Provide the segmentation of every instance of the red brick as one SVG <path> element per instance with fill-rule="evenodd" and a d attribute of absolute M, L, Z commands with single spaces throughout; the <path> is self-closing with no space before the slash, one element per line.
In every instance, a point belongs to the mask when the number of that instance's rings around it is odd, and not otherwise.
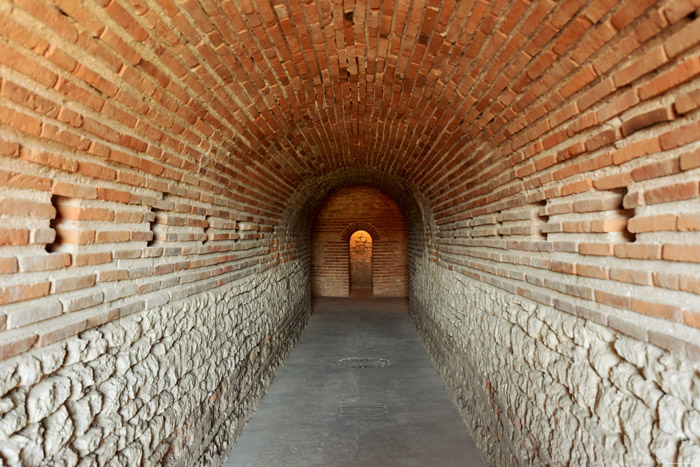
<path fill-rule="evenodd" d="M 34 346 L 39 336 L 33 334 L 28 336 L 19 336 L 13 339 L 3 340 L 0 341 L 0 359 L 4 360 L 27 351 Z"/>
<path fill-rule="evenodd" d="M 91 231 L 70 229 L 62 229 L 57 230 L 56 241 L 60 244 L 65 244 L 82 245 L 93 244 L 95 241 L 95 231 Z"/>
<path fill-rule="evenodd" d="M 104 302 L 104 295 L 102 291 L 99 291 L 77 296 L 66 297 L 61 299 L 63 307 L 65 313 L 75 312 L 80 310 L 97 306 Z"/>
<path fill-rule="evenodd" d="M 95 285 L 96 278 L 95 274 L 82 275 L 83 276 L 60 279 L 55 279 L 52 293 L 62 293 L 90 287 Z"/>
<path fill-rule="evenodd" d="M 576 274 L 582 276 L 595 278 L 602 279 L 608 279 L 608 268 L 600 266 L 590 265 L 576 264 Z"/>
<path fill-rule="evenodd" d="M 41 282 L 36 284 L 26 285 L 16 285 L 0 287 L 0 305 L 18 302 L 28 300 L 45 296 L 49 294 L 50 282 Z"/>
<path fill-rule="evenodd" d="M 626 137 L 640 130 L 654 125 L 663 122 L 669 121 L 673 119 L 673 111 L 669 108 L 658 108 L 629 118 L 624 121 L 621 127 L 622 135 Z"/>
<path fill-rule="evenodd" d="M 644 100 L 657 96 L 694 78 L 700 75 L 700 57 L 693 57 L 686 60 L 673 69 L 655 78 L 640 88 L 638 92 L 641 99 Z"/>
<path fill-rule="evenodd" d="M 29 242 L 33 244 L 44 244 L 53 243 L 56 237 L 56 231 L 51 228 L 39 228 L 37 229 L 33 229 L 30 233 L 30 237 Z"/>
<path fill-rule="evenodd" d="M 696 0 L 674 0 L 665 4 L 662 11 L 670 23 L 675 23 L 692 13 L 700 7 L 700 1 Z"/>
<path fill-rule="evenodd" d="M 678 217 L 677 227 L 679 231 L 700 231 L 700 214 L 680 214 Z"/>
<path fill-rule="evenodd" d="M 685 276 L 681 278 L 679 289 L 684 291 L 696 294 L 696 295 L 700 295 L 700 278 L 693 276 Z"/>
<path fill-rule="evenodd" d="M 667 214 L 663 215 L 636 217 L 629 220 L 628 225 L 629 231 L 633 233 L 640 233 L 658 231 L 672 231 L 676 230 L 676 214 Z"/>
<path fill-rule="evenodd" d="M 663 246 L 663 259 L 674 261 L 679 261 L 700 263 L 700 246 L 696 245 L 667 244 Z"/>
<path fill-rule="evenodd" d="M 627 219 L 623 218 L 613 218 L 611 219 L 598 219 L 592 220 L 590 224 L 591 226 L 590 231 L 595 233 L 614 232 L 621 232 L 625 231 L 627 223 Z"/>
<path fill-rule="evenodd" d="M 631 23 L 653 4 L 654 4 L 654 0 L 639 0 L 637 1 L 629 2 L 624 5 L 624 8 L 619 9 L 613 16 L 611 19 L 613 26 L 619 31 Z"/>
<path fill-rule="evenodd" d="M 696 122 L 691 124 L 675 129 L 663 134 L 659 137 L 660 145 L 663 150 L 674 149 L 672 148 L 680 147 L 700 139 L 700 122 Z"/>
<path fill-rule="evenodd" d="M 110 201 L 114 201 L 122 203 L 129 203 L 131 196 L 129 192 L 124 191 L 105 188 L 97 188 L 97 198 L 103 200 Z"/>
<path fill-rule="evenodd" d="M 329 246 L 329 261 L 322 263 L 317 244 L 296 241 L 304 227 L 315 237 L 348 228 L 348 209 L 327 213 L 336 223 L 326 231 L 310 222 L 328 192 L 336 194 L 357 183 L 368 183 L 397 197 L 419 232 L 414 246 L 427 245 L 424 259 L 455 273 L 546 303 L 646 340 L 650 330 L 591 300 L 668 319 L 674 313 L 651 302 L 672 304 L 700 291 L 693 265 L 669 262 L 693 260 L 700 220 L 697 205 L 700 142 L 696 0 L 590 0 L 459 4 L 429 0 L 427 5 L 375 1 L 354 5 L 355 25 L 342 17 L 341 2 L 269 6 L 253 2 L 158 1 L 158 12 L 139 2 L 100 0 L 94 5 L 68 0 L 45 2 L 22 0 L 11 13 L 0 14 L 0 54 L 3 63 L 0 156 L 0 198 L 44 204 L 48 215 L 29 218 L 13 207 L 0 232 L 2 286 L 31 287 L 35 275 L 73 293 L 43 298 L 19 306 L 0 312 L 0 329 L 51 319 L 37 328 L 43 345 L 160 303 L 160 297 L 179 299 L 290 261 L 312 261 L 311 276 L 334 278 L 337 292 L 347 281 L 347 240 Z M 378 255 L 393 235 L 378 228 L 376 276 L 386 290 L 407 290 L 408 266 L 401 254 Z M 170 287 L 166 295 L 152 294 L 136 304 L 93 309 L 110 283 L 132 279 L 143 293 Z M 380 203 L 358 204 L 371 224 L 398 219 Z M 142 43 L 123 34 L 147 41 L 158 37 L 152 58 L 140 57 Z M 55 302 L 83 312 L 59 317 Z M 30 31 L 22 24 L 26 15 L 41 18 Z M 23 299 L 35 292 L 20 288 L 9 291 Z M 653 338 L 672 346 L 674 336 L 658 337 Z M 22 351 L 35 344 L 31 340 L 13 347 Z M 548 287 L 567 299 L 555 302 Z M 53 300 L 51 315 L 40 308 Z M 158 245 L 147 247 L 155 231 Z M 408 249 L 408 236 L 397 241 Z M 416 210 L 412 190 L 421 200 Z"/>
<path fill-rule="evenodd" d="M 96 243 L 113 243 L 128 242 L 130 238 L 130 233 L 127 231 L 98 231 L 96 234 Z"/>
<path fill-rule="evenodd" d="M 14 142 L 7 141 L 0 138 L 0 156 L 7 157 L 11 157 L 16 158 L 20 156 L 21 152 L 21 147 L 18 143 Z"/>
<path fill-rule="evenodd" d="M 97 197 L 97 190 L 93 187 L 84 186 L 61 182 L 55 182 L 52 188 L 52 194 L 73 198 L 94 199 Z"/>
<path fill-rule="evenodd" d="M 640 77 L 666 63 L 667 59 L 665 51 L 663 47 L 657 47 L 647 52 L 643 56 L 639 58 L 625 68 L 617 72 L 613 76 L 615 86 L 619 88 L 630 83 Z"/>
<path fill-rule="evenodd" d="M 610 268 L 610 279 L 616 281 L 649 286 L 653 285 L 652 275 L 650 271 L 618 268 Z"/>
<path fill-rule="evenodd" d="M 672 175 L 680 172 L 680 165 L 678 159 L 669 159 L 662 161 L 640 167 L 632 171 L 632 176 L 633 180 L 638 182 L 640 181 Z"/>
<path fill-rule="evenodd" d="M 408 247 L 407 226 L 400 209 L 389 197 L 375 189 L 367 187 L 351 187 L 337 190 L 322 207 L 312 230 L 312 286 L 315 294 L 325 294 L 333 296 L 348 296 L 350 266 L 349 261 L 350 235 L 356 230 L 371 230 L 368 224 L 377 230 L 371 233 L 373 242 L 373 286 L 375 295 L 394 296 L 403 296 L 407 295 L 408 279 L 408 266 L 405 259 L 396 254 L 395 248 L 387 249 L 390 241 L 404 249 Z M 493 215 L 491 221 L 495 222 L 497 218 Z"/>
<path fill-rule="evenodd" d="M 114 222 L 119 223 L 141 223 L 144 219 L 144 215 L 139 212 L 116 212 L 115 215 Z"/>
<path fill-rule="evenodd" d="M 648 190 L 645 194 L 645 199 L 647 204 L 650 205 L 673 202 L 682 200 L 691 199 L 698 197 L 698 182 L 692 181 L 694 182 L 684 182 Z"/>
<path fill-rule="evenodd" d="M 23 150 L 20 157 L 25 160 L 48 167 L 71 173 L 76 171 L 78 164 L 73 158 L 67 157 L 60 154 L 45 151 L 35 150 Z"/>
<path fill-rule="evenodd" d="M 700 89 L 696 89 L 688 92 L 677 97 L 674 103 L 674 108 L 676 112 L 680 115 L 685 114 L 700 107 Z"/>
<path fill-rule="evenodd" d="M 553 261 L 551 264 L 551 271 L 558 272 L 568 274 L 575 274 L 575 269 L 576 265 L 575 264 L 559 261 Z"/>
<path fill-rule="evenodd" d="M 599 290 L 595 290 L 595 300 L 600 303 L 618 308 L 625 309 L 629 309 L 630 305 L 630 297 L 623 296 L 610 293 Z"/>
<path fill-rule="evenodd" d="M 636 105 L 639 101 L 636 90 L 630 89 L 618 95 L 611 99 L 597 111 L 596 116 L 599 122 L 603 123 L 621 114 Z"/>
<path fill-rule="evenodd" d="M 64 268 L 70 265 L 71 260 L 69 254 L 65 253 L 56 253 L 54 254 L 50 254 L 27 256 L 22 256 L 18 257 L 20 270 L 23 272 L 42 271 Z"/>
<path fill-rule="evenodd" d="M 43 347 L 58 342 L 67 338 L 73 336 L 86 329 L 87 321 L 83 319 L 74 319 L 68 322 L 57 323 L 52 327 L 45 330 L 40 333 L 36 344 L 39 347 Z"/>
<path fill-rule="evenodd" d="M 18 271 L 18 263 L 16 258 L 12 257 L 5 257 L 0 259 L 0 274 L 9 274 L 14 273 Z M 1 330 L 1 325 L 0 328 Z"/>
<path fill-rule="evenodd" d="M 680 162 L 680 168 L 685 171 L 700 167 L 700 149 L 696 149 L 695 151 L 686 152 L 681 155 Z"/>
<path fill-rule="evenodd" d="M 562 197 L 570 194 L 581 193 L 592 189 L 592 179 L 586 179 L 576 182 L 570 183 L 566 185 L 562 186 L 561 191 Z"/>
<path fill-rule="evenodd" d="M 79 206 L 63 205 L 58 205 L 58 213 L 60 218 L 74 220 L 84 220 L 107 221 L 112 221 L 114 218 L 114 211 L 102 208 L 92 208 Z"/>
<path fill-rule="evenodd" d="M 116 176 L 116 171 L 107 167 L 102 166 L 97 164 L 85 162 L 79 162 L 77 172 L 92 178 L 97 178 L 110 181 L 115 180 Z"/>
<path fill-rule="evenodd" d="M 654 244 L 638 244 L 621 244 L 615 245 L 615 256 L 620 258 L 641 259 L 661 259 L 662 246 Z"/>
<path fill-rule="evenodd" d="M 623 207 L 626 209 L 633 209 L 643 205 L 644 201 L 643 193 L 640 191 L 630 191 L 623 197 Z"/>
<path fill-rule="evenodd" d="M 119 269 L 117 270 L 106 270 L 98 272 L 98 282 L 113 282 L 128 279 L 128 271 L 124 269 Z"/>
<path fill-rule="evenodd" d="M 581 243 L 579 246 L 579 250 L 580 254 L 584 255 L 603 256 L 613 256 L 613 244 L 605 243 Z"/>
<path fill-rule="evenodd" d="M 617 138 L 617 134 L 616 130 L 612 129 L 609 129 L 602 131 L 586 141 L 585 144 L 586 150 L 591 152 L 601 147 L 612 144 Z"/>
<path fill-rule="evenodd" d="M 0 213 L 13 216 L 25 217 L 54 218 L 56 214 L 56 210 L 50 203 L 44 202 L 39 202 L 26 199 L 6 198 L 0 198 Z"/>
<path fill-rule="evenodd" d="M 700 329 L 700 311 L 684 310 L 682 314 L 683 322 L 689 326 Z"/>
<path fill-rule="evenodd" d="M 657 138 L 649 138 L 625 146 L 612 152 L 613 163 L 616 165 L 620 165 L 636 158 L 659 152 L 661 152 L 661 147 Z"/>
<path fill-rule="evenodd" d="M 13 69 L 40 84 L 48 88 L 52 88 L 58 79 L 57 75 L 46 68 L 40 65 L 35 61 L 8 47 L 4 43 L 0 45 L 0 54 L 3 58 L 3 64 L 9 68 Z M 0 115 L 3 113 L 0 109 Z"/>
<path fill-rule="evenodd" d="M 654 283 L 656 286 L 665 288 L 673 290 L 680 290 L 679 274 L 670 273 L 656 272 L 652 274 L 654 278 Z"/>
<path fill-rule="evenodd" d="M 679 307 L 669 305 L 650 302 L 632 297 L 631 304 L 631 309 L 636 312 L 649 316 L 674 321 L 681 321 L 681 311 Z"/>
<path fill-rule="evenodd" d="M 73 255 L 72 264 L 75 266 L 88 266 L 109 263 L 112 261 L 112 252 L 99 252 L 97 253 L 74 253 Z"/>
<path fill-rule="evenodd" d="M 47 178 L 16 172 L 0 170 L 0 186 L 24 189 L 30 189 L 36 191 L 49 191 L 53 182 Z"/>
<path fill-rule="evenodd" d="M 591 212 L 597 212 L 613 210 L 619 208 L 621 201 L 619 198 L 609 198 L 594 198 L 575 201 L 573 204 L 573 211 L 578 213 Z"/>
<path fill-rule="evenodd" d="M 138 42 L 145 41 L 149 36 L 148 32 L 140 26 L 138 22 L 123 8 L 118 4 L 112 1 L 105 9 L 114 20 L 118 23 Z"/>
<path fill-rule="evenodd" d="M 603 191 L 623 187 L 629 186 L 632 182 L 631 172 L 623 172 L 604 177 L 593 182 L 596 189 Z"/>
<path fill-rule="evenodd" d="M 62 305 L 57 301 L 51 301 L 38 304 L 27 305 L 13 310 L 8 313 L 7 324 L 8 329 L 18 328 L 24 326 L 62 315 Z"/>
<path fill-rule="evenodd" d="M 29 243 L 29 231 L 25 229 L 4 229 L 0 228 L 0 246 L 17 245 L 25 245 Z"/>

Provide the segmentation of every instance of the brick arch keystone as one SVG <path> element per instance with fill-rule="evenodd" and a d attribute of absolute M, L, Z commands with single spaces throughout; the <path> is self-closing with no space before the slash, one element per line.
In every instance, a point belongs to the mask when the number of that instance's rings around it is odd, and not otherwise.
<path fill-rule="evenodd" d="M 347 242 L 349 241 L 352 234 L 359 230 L 363 230 L 368 232 L 371 235 L 373 243 L 379 240 L 379 234 L 376 228 L 372 224 L 365 222 L 354 222 L 346 227 L 341 237 L 342 241 Z"/>

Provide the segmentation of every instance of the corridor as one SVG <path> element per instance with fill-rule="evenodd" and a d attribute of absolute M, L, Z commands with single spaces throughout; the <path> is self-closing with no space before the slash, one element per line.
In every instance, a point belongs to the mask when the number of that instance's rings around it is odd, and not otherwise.
<path fill-rule="evenodd" d="M 297 345 L 273 382 L 259 409 L 245 428 L 224 467 L 303 466 L 442 466 L 482 466 L 483 461 L 421 344 L 408 317 L 406 300 L 381 298 L 316 298 L 312 316 Z M 381 367 L 384 361 L 356 361 L 354 367 L 343 367 L 336 362 L 351 357 L 377 357 L 391 361 L 390 365 Z"/>
<path fill-rule="evenodd" d="M 357 466 L 572 465 L 595 466 L 700 465 L 700 0 L 0 0 L 0 467 L 76 466 Z M 382 367 L 342 367 L 336 362 L 349 357 L 380 357 L 392 363 Z"/>

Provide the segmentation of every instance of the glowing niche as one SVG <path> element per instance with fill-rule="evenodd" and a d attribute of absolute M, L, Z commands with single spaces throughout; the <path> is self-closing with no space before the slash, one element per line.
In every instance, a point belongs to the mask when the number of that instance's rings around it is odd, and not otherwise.
<path fill-rule="evenodd" d="M 372 280 L 372 247 L 373 241 L 371 236 L 367 231 L 361 230 L 357 230 L 350 238 L 349 244 L 350 260 L 350 290 L 356 290 L 360 289 L 372 291 Z"/>

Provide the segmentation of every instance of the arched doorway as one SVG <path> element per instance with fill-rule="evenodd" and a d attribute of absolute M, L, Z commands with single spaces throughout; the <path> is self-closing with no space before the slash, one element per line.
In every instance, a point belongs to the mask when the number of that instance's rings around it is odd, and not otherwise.
<path fill-rule="evenodd" d="M 360 230 L 365 232 L 367 241 L 371 238 L 371 281 L 370 296 L 381 297 L 406 297 L 408 290 L 408 231 L 405 218 L 399 206 L 389 196 L 374 188 L 362 186 L 353 186 L 336 190 L 322 206 L 316 215 L 311 231 L 311 262 L 310 266 L 312 295 L 323 297 L 349 297 L 351 289 L 351 266 L 350 243 L 351 236 Z"/>
<path fill-rule="evenodd" d="M 372 237 L 366 230 L 358 230 L 351 235 L 349 242 L 350 276 L 349 282 L 350 286 L 350 294 L 355 295 L 359 294 L 366 295 L 371 295 L 373 287 L 372 261 L 373 243 Z"/>

